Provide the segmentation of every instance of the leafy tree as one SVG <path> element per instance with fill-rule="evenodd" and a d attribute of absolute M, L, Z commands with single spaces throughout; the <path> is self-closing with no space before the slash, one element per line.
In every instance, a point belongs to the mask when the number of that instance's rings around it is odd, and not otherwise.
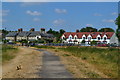
<path fill-rule="evenodd" d="M 101 32 L 116 32 L 111 28 L 102 28 L 98 31 Z"/>
<path fill-rule="evenodd" d="M 85 43 L 85 39 L 84 41 L 83 39 L 81 43 Z"/>
<path fill-rule="evenodd" d="M 28 41 L 24 39 L 19 41 L 21 43 L 28 43 Z"/>
<path fill-rule="evenodd" d="M 6 37 L 5 36 L 10 32 L 4 29 L 2 29 L 2 39 Z"/>
<path fill-rule="evenodd" d="M 97 32 L 97 29 L 95 28 L 89 27 L 85 27 L 87 28 L 83 28 L 79 31 L 82 32 Z"/>
<path fill-rule="evenodd" d="M 61 29 L 59 30 L 60 34 L 66 33 L 65 32 L 65 30 Z"/>
<path fill-rule="evenodd" d="M 59 31 L 55 31 L 50 28 L 49 32 L 48 30 L 47 33 L 52 34 L 56 37 L 56 40 L 57 42 L 60 41 L 60 38 L 65 31 L 66 30 L 60 29 Z"/>
<path fill-rule="evenodd" d="M 93 40 L 91 43 L 91 45 L 96 45 L 97 43 L 97 41 Z"/>
<path fill-rule="evenodd" d="M 50 30 L 46 32 L 48 33 L 52 33 L 53 31 L 50 27 Z"/>
<path fill-rule="evenodd" d="M 118 37 L 119 43 L 120 41 L 120 13 L 117 19 L 116 18 L 115 24 L 119 26 L 118 27 L 116 31 L 116 36 Z"/>

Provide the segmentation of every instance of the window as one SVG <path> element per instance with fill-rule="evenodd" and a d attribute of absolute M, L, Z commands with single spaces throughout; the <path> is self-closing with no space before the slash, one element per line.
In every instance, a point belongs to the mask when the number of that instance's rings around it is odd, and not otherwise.
<path fill-rule="evenodd" d="M 91 37 L 88 37 L 88 40 L 91 40 Z"/>
<path fill-rule="evenodd" d="M 71 39 L 72 39 L 72 37 L 68 37 Z"/>
<path fill-rule="evenodd" d="M 77 37 L 74 38 L 77 39 Z"/>
<path fill-rule="evenodd" d="M 105 40 L 108 38 L 104 37 L 104 41 Z"/>
<path fill-rule="evenodd" d="M 65 39 L 65 37 L 62 38 Z"/>
<path fill-rule="evenodd" d="M 83 40 L 85 40 L 85 37 L 83 37 Z"/>
<path fill-rule="evenodd" d="M 100 37 L 98 37 L 98 40 L 100 40 Z"/>

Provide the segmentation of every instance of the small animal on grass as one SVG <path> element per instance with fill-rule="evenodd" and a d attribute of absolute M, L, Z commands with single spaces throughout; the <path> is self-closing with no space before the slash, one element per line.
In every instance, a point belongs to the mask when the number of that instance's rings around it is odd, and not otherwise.
<path fill-rule="evenodd" d="M 21 65 L 18 65 L 16 68 L 16 70 L 21 70 L 21 68 L 22 70 Z"/>

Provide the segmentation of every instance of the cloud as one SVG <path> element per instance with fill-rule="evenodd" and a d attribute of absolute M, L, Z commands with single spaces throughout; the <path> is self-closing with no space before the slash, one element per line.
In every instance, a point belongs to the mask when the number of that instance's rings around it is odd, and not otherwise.
<path fill-rule="evenodd" d="M 55 12 L 58 13 L 67 13 L 67 10 L 65 9 L 55 9 Z"/>
<path fill-rule="evenodd" d="M 60 25 L 59 26 L 64 24 L 65 22 L 65 20 L 61 19 L 56 19 L 58 20 L 54 20 L 53 23 L 55 26 L 56 26 Z"/>
<path fill-rule="evenodd" d="M 101 14 L 97 13 L 95 13 L 94 16 L 103 16 Z"/>
<path fill-rule="evenodd" d="M 91 24 L 86 24 L 87 27 L 93 27 L 93 25 Z"/>
<path fill-rule="evenodd" d="M 113 23 L 116 22 L 112 19 L 106 20 L 108 19 L 101 20 L 104 22 Z"/>
<path fill-rule="evenodd" d="M 38 18 L 33 18 L 33 21 L 38 22 L 36 21 L 40 21 L 40 19 Z"/>
<path fill-rule="evenodd" d="M 110 15 L 118 15 L 118 13 L 116 12 L 114 12 Z"/>
<path fill-rule="evenodd" d="M 34 16 L 38 16 L 42 15 L 42 13 L 37 11 L 31 11 L 29 10 L 25 12 L 28 14 Z"/>
<path fill-rule="evenodd" d="M 7 16 L 10 11 L 11 10 L 0 10 L 0 15 L 5 16 Z"/>

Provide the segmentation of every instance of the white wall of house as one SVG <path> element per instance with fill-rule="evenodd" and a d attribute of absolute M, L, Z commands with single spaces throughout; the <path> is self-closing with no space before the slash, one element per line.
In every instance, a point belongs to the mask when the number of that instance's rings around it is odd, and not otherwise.
<path fill-rule="evenodd" d="M 15 41 L 15 37 L 6 37 L 6 41 L 7 40 Z"/>
<path fill-rule="evenodd" d="M 118 38 L 117 37 L 115 33 L 114 33 L 112 37 L 110 39 L 110 43 L 112 44 L 116 44 L 114 43 L 119 44 Z"/>
<path fill-rule="evenodd" d="M 102 38 L 99 34 L 94 40 L 90 34 L 86 37 L 86 35 L 83 35 L 82 38 L 78 38 L 76 34 L 75 36 L 69 35 L 69 37 L 65 40 L 62 41 L 68 43 L 73 43 L 78 44 L 79 43 L 80 44 L 83 40 L 88 41 L 93 41 L 93 40 L 102 42 L 105 41 L 106 41 L 107 44 L 110 43 L 110 39 L 107 38 L 107 35 L 104 35 Z M 63 35 L 62 35 L 61 39 L 62 37 L 62 39 L 66 37 Z M 79 42 L 74 42 L 74 40 L 77 40 Z M 71 40 L 73 42 L 68 42 Z M 88 44 L 88 42 L 85 43 Z"/>
<path fill-rule="evenodd" d="M 22 40 L 27 40 L 27 37 L 20 37 L 18 36 L 16 37 L 17 41 Z"/>
<path fill-rule="evenodd" d="M 28 40 L 38 40 L 38 37 L 40 40 L 41 36 L 40 35 L 36 35 L 38 36 L 28 37 Z"/>

